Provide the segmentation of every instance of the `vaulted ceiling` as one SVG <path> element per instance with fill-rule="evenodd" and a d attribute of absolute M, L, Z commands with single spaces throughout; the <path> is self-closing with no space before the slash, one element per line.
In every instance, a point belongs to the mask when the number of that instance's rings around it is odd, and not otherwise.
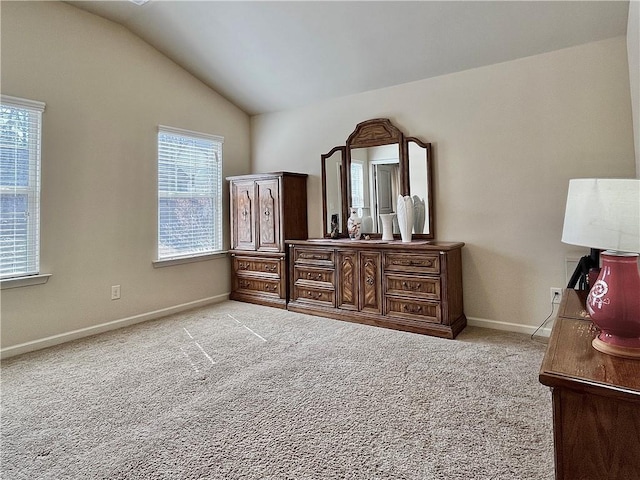
<path fill-rule="evenodd" d="M 274 2 L 268 1 L 152 1 L 140 6 L 128 1 L 72 1 L 68 3 L 121 24 L 251 115 L 300 107 L 317 101 L 410 82 L 626 34 L 629 1 L 373 1 Z"/>

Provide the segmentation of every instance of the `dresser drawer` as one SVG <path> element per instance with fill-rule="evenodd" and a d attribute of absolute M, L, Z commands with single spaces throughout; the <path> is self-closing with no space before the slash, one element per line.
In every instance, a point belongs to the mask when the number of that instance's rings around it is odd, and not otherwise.
<path fill-rule="evenodd" d="M 441 307 L 439 302 L 433 302 L 417 300 L 409 300 L 393 297 L 386 297 L 385 304 L 385 313 L 390 317 L 398 319 L 407 320 L 411 323 L 420 322 L 441 323 Z"/>
<path fill-rule="evenodd" d="M 335 291 L 331 290 L 315 288 L 305 285 L 300 285 L 296 284 L 294 287 L 293 298 L 292 300 L 295 301 L 329 307 L 335 307 Z"/>
<path fill-rule="evenodd" d="M 387 295 L 400 295 L 409 296 L 413 298 L 440 301 L 440 277 L 415 276 L 415 275 L 385 274 L 385 290 Z"/>
<path fill-rule="evenodd" d="M 384 258 L 384 267 L 385 271 L 413 272 L 417 273 L 440 274 L 440 263 L 438 254 L 429 253 L 427 254 L 401 253 L 385 253 Z"/>
<path fill-rule="evenodd" d="M 233 270 L 237 275 L 250 274 L 264 274 L 280 278 L 282 271 L 282 260 L 277 258 L 259 258 L 239 256 L 235 256 L 233 259 Z"/>
<path fill-rule="evenodd" d="M 269 279 L 261 279 L 246 277 L 241 277 L 237 276 L 233 278 L 234 282 L 234 290 L 240 293 L 257 294 L 278 297 L 279 299 L 281 295 L 280 280 L 278 279 L 271 280 Z"/>
<path fill-rule="evenodd" d="M 334 268 L 334 251 L 329 249 L 295 248 L 293 261 L 297 264 L 314 265 Z"/>
<path fill-rule="evenodd" d="M 299 280 L 303 280 L 307 282 L 317 282 L 321 284 L 326 288 L 333 288 L 334 276 L 334 271 L 329 269 L 314 268 L 314 267 L 303 265 L 296 265 L 294 268 L 294 282 L 298 282 Z"/>

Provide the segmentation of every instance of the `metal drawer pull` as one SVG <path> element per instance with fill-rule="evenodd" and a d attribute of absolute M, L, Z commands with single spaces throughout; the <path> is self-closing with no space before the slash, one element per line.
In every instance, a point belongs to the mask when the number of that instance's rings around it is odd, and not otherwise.
<path fill-rule="evenodd" d="M 323 260 L 327 260 L 328 258 L 327 256 L 318 254 L 315 254 L 301 253 L 299 258 L 310 259 Z"/>
<path fill-rule="evenodd" d="M 393 265 L 408 266 L 419 266 L 432 267 L 434 264 L 434 262 L 430 260 L 394 260 L 390 263 Z"/>
<path fill-rule="evenodd" d="M 411 305 L 403 304 L 403 309 L 405 312 L 417 314 L 422 312 L 422 307 L 418 305 Z"/>
<path fill-rule="evenodd" d="M 238 265 L 238 269 L 241 270 L 247 270 L 249 267 L 249 263 L 241 262 Z"/>
<path fill-rule="evenodd" d="M 277 270 L 277 266 L 275 265 L 266 265 L 265 263 L 264 268 L 264 270 L 270 272 L 275 272 Z"/>
<path fill-rule="evenodd" d="M 250 286 L 250 282 L 248 281 L 243 280 L 239 281 L 239 286 L 242 288 L 248 288 Z"/>
<path fill-rule="evenodd" d="M 421 283 L 415 283 L 413 284 L 409 282 L 403 281 L 402 284 L 403 289 L 406 290 L 412 290 L 410 291 L 420 290 L 421 288 Z"/>
<path fill-rule="evenodd" d="M 317 273 L 315 276 L 310 272 L 308 272 L 307 275 L 307 279 L 311 279 L 322 280 L 322 278 L 323 278 L 321 273 Z"/>
<path fill-rule="evenodd" d="M 320 292 L 316 292 L 308 291 L 307 294 L 308 297 L 316 300 L 320 299 L 322 295 Z"/>
<path fill-rule="evenodd" d="M 275 293 L 277 289 L 277 287 L 276 285 L 272 285 L 266 284 L 264 288 L 265 291 Z"/>

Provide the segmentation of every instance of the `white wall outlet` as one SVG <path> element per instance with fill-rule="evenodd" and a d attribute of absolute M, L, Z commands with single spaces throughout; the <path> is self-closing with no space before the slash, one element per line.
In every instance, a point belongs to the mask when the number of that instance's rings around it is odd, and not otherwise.
<path fill-rule="evenodd" d="M 552 287 L 551 289 L 550 287 L 550 293 L 551 303 L 554 304 L 559 304 L 561 300 L 562 296 L 563 290 L 562 288 L 556 288 Z"/>
<path fill-rule="evenodd" d="M 121 298 L 121 292 L 120 285 L 115 285 L 111 287 L 111 300 L 116 300 Z"/>

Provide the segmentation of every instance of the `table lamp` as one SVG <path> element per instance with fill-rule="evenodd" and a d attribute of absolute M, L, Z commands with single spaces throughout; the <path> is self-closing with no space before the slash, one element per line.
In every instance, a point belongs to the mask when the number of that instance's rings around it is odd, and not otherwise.
<path fill-rule="evenodd" d="M 640 249 L 640 179 L 571 179 L 569 185 L 562 238 L 565 243 L 604 250 L 601 254 L 602 266 L 597 280 L 590 290 L 586 302 L 586 308 L 593 322 L 601 330 L 591 344 L 598 351 L 615 356 L 640 359 L 640 275 L 638 269 L 638 253 Z"/>

